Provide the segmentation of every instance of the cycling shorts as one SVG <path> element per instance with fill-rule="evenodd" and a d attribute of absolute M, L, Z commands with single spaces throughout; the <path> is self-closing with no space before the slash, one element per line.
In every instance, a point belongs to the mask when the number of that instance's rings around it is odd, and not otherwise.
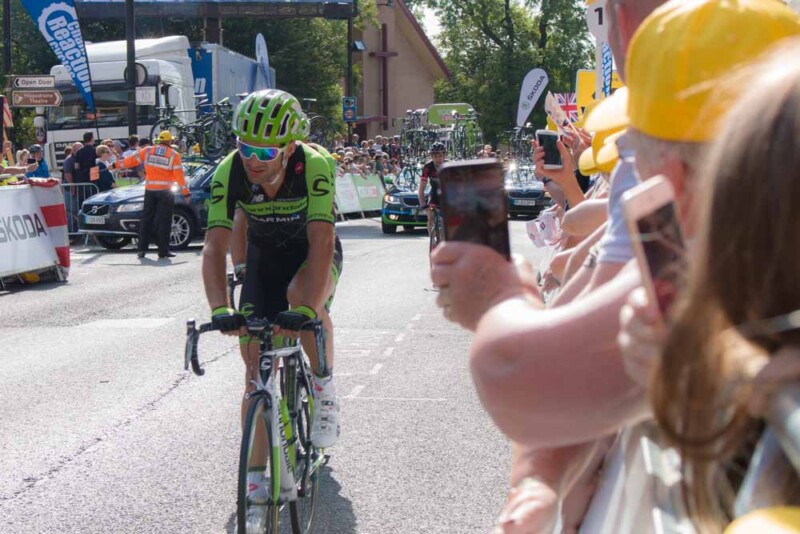
<path fill-rule="evenodd" d="M 240 312 L 247 317 L 265 318 L 273 321 L 277 314 L 289 308 L 287 293 L 290 284 L 294 277 L 307 264 L 307 249 L 285 249 L 278 252 L 274 250 L 263 250 L 248 242 L 246 274 L 240 299 Z M 326 311 L 330 309 L 343 265 L 343 254 L 341 244 L 337 237 L 330 271 L 334 282 L 334 288 L 325 305 Z"/>

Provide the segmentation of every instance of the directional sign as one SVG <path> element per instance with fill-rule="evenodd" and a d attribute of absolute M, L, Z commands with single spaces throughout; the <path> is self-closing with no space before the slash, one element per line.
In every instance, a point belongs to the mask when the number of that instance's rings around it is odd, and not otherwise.
<path fill-rule="evenodd" d="M 14 77 L 12 84 L 13 89 L 55 89 L 55 77 L 47 75 L 20 75 Z"/>
<path fill-rule="evenodd" d="M 62 101 L 62 94 L 57 90 L 33 90 L 29 91 L 12 91 L 12 107 L 51 107 L 58 106 Z"/>

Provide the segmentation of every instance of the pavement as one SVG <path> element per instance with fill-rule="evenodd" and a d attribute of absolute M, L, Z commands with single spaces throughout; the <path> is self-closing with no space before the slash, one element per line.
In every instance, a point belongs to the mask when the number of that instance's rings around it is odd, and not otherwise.
<path fill-rule="evenodd" d="M 182 369 L 186 318 L 207 322 L 209 314 L 200 276 L 201 246 L 199 242 L 170 260 L 158 260 L 154 252 L 141 262 L 132 247 L 116 252 L 86 246 L 73 250 L 69 282 L 9 288 L 0 298 L 0 533 L 202 533 L 233 532 L 240 433 L 238 418 L 244 375 L 236 340 L 213 334 L 202 337 L 199 353 L 207 374 L 199 378 Z M 379 221 L 367 219 L 337 224 L 346 259 L 333 310 L 335 329 L 335 376 L 343 407 L 343 433 L 323 474 L 315 532 L 336 534 L 487 533 L 503 504 L 508 487 L 510 452 L 507 442 L 484 413 L 472 387 L 467 360 L 470 334 L 441 318 L 428 274 L 427 235 L 421 231 L 382 236 Z M 513 249 L 539 261 L 521 222 L 511 221 Z"/>

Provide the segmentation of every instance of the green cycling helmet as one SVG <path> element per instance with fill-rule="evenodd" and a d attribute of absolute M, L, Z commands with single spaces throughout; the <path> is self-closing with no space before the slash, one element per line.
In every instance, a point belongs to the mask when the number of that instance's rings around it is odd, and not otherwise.
<path fill-rule="evenodd" d="M 274 144 L 285 145 L 292 141 L 299 141 L 307 138 L 310 131 L 310 123 L 303 112 L 300 104 L 296 98 L 287 92 L 275 89 L 265 89 L 250 94 L 241 101 L 234 112 L 232 126 L 233 131 L 241 141 L 264 144 Z"/>

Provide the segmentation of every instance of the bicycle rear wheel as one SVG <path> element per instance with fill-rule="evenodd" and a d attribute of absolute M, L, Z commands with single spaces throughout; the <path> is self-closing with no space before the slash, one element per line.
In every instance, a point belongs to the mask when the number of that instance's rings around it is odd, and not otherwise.
<path fill-rule="evenodd" d="M 275 493 L 274 485 L 279 483 L 278 467 L 271 461 L 270 452 L 272 451 L 273 437 L 270 430 L 269 413 L 266 395 L 256 395 L 252 400 L 246 415 L 241 444 L 237 496 L 237 534 L 278 534 L 280 507 L 271 500 Z M 254 503 L 248 496 L 248 473 L 263 468 L 267 478 L 267 499 L 265 503 Z M 264 446 L 264 459 L 257 459 L 254 454 L 254 445 L 259 442 Z"/>
<path fill-rule="evenodd" d="M 209 125 L 203 136 L 202 150 L 205 156 L 211 159 L 215 159 L 223 155 L 229 147 L 231 136 L 228 125 L 219 119 L 215 119 Z"/>
<path fill-rule="evenodd" d="M 169 131 L 176 140 L 178 140 L 182 137 L 182 133 L 180 125 L 175 120 L 161 119 L 154 124 L 150 132 L 150 139 L 153 140 L 163 131 Z"/>
<path fill-rule="evenodd" d="M 311 422 L 311 407 L 314 403 L 307 385 L 299 380 L 296 384 L 298 389 L 293 404 L 289 406 L 290 414 L 294 425 L 296 464 L 294 475 L 297 482 L 298 492 L 297 500 L 290 503 L 290 516 L 294 534 L 310 534 L 313 530 L 316 514 L 316 510 L 319 488 L 320 468 L 323 462 L 320 453 L 310 442 Z"/>

